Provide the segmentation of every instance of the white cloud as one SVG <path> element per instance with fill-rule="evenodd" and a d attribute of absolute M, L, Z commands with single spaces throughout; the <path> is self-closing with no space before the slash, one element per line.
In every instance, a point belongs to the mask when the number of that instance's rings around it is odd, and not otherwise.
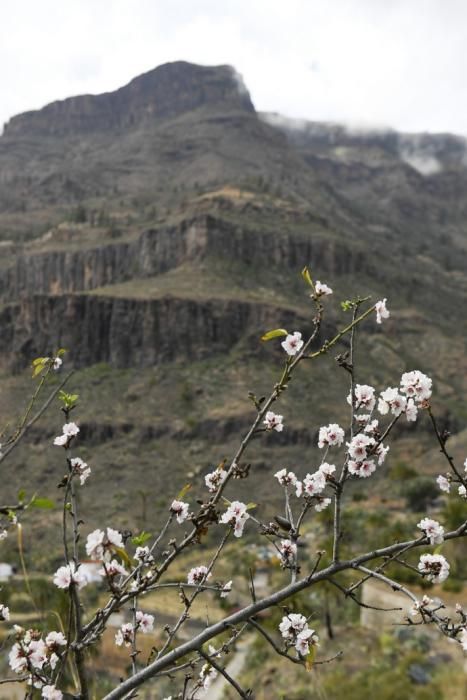
<path fill-rule="evenodd" d="M 280 112 L 291 117 L 342 122 L 364 126 L 388 126 L 411 131 L 449 131 L 467 134 L 467 90 L 464 83 L 467 70 L 467 4 L 462 0 L 272 0 L 157 0 L 66 0 L 26 0 L 18 1 L 4 0 L 0 6 L 0 84 L 2 88 L 0 123 L 16 113 L 41 106 L 50 101 L 85 92 L 96 93 L 115 89 L 137 75 L 167 61 L 182 59 L 207 64 L 232 64 L 244 78 L 257 109 Z"/>

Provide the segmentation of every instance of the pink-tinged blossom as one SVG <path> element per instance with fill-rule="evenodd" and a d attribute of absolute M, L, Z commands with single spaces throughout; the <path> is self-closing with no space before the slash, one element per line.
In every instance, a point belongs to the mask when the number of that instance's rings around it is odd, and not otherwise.
<path fill-rule="evenodd" d="M 393 415 L 397 417 L 406 409 L 407 399 L 399 393 L 397 388 L 391 388 L 391 387 L 380 393 L 378 404 L 378 410 L 382 415 L 386 415 L 390 410 Z"/>
<path fill-rule="evenodd" d="M 271 411 L 268 411 L 265 416 L 263 423 L 266 427 L 266 430 L 275 430 L 280 433 L 283 429 L 283 416 L 275 413 Z"/>
<path fill-rule="evenodd" d="M 407 402 L 405 414 L 408 422 L 414 422 L 417 420 L 418 410 L 417 406 L 412 398 L 409 398 Z"/>
<path fill-rule="evenodd" d="M 318 471 L 312 474 L 307 474 L 303 481 L 303 488 L 305 496 L 315 496 L 320 494 L 324 489 L 326 485 L 326 477 L 323 472 L 318 470 Z"/>
<path fill-rule="evenodd" d="M 42 639 L 34 640 L 29 642 L 28 647 L 27 654 L 30 665 L 34 668 L 41 669 L 47 660 L 47 647 Z"/>
<path fill-rule="evenodd" d="M 354 460 L 361 461 L 367 457 L 368 453 L 373 447 L 375 445 L 375 441 L 373 437 L 360 433 L 353 438 L 350 443 L 347 443 L 348 451 L 349 456 Z"/>
<path fill-rule="evenodd" d="M 432 545 L 441 544 L 444 540 L 444 528 L 436 521 L 430 518 L 424 518 L 418 523 L 417 527 L 422 530 L 429 539 Z"/>
<path fill-rule="evenodd" d="M 288 615 L 283 617 L 281 622 L 279 625 L 279 630 L 283 638 L 288 641 L 295 638 L 302 631 L 307 628 L 307 621 L 306 617 L 298 613 L 291 613 Z"/>
<path fill-rule="evenodd" d="M 437 484 L 441 491 L 448 493 L 450 492 L 450 486 L 451 486 L 450 482 L 447 478 L 442 475 L 439 475 L 436 480 Z"/>
<path fill-rule="evenodd" d="M 171 512 L 175 514 L 178 523 L 181 524 L 186 520 L 189 514 L 189 504 L 185 502 L 174 500 L 172 503 L 170 508 Z"/>
<path fill-rule="evenodd" d="M 318 501 L 314 507 L 317 512 L 320 512 L 326 509 L 331 503 L 331 498 L 324 498 L 318 497 Z"/>
<path fill-rule="evenodd" d="M 275 477 L 278 481 L 281 486 L 286 487 L 290 485 L 295 486 L 297 482 L 297 478 L 294 472 L 290 471 L 288 473 L 285 468 L 275 473 Z"/>
<path fill-rule="evenodd" d="M 128 572 L 125 569 L 116 559 L 113 559 L 109 562 L 104 564 L 103 568 L 99 570 L 99 574 L 103 576 L 111 577 L 112 578 L 118 575 L 128 576 Z"/>
<path fill-rule="evenodd" d="M 431 397 L 432 389 L 432 380 L 428 376 L 417 370 L 415 370 L 403 374 L 401 378 L 400 387 L 402 392 L 409 398 L 413 398 L 418 403 L 427 400 Z"/>
<path fill-rule="evenodd" d="M 370 422 L 367 421 L 367 423 L 364 428 L 364 432 L 368 434 L 374 433 L 372 434 L 375 434 L 378 430 L 379 422 L 376 418 Z"/>
<path fill-rule="evenodd" d="M 293 564 L 296 559 L 297 549 L 297 544 L 288 539 L 284 540 L 281 540 L 279 548 L 280 553 L 281 557 L 281 562 L 284 567 L 289 567 Z"/>
<path fill-rule="evenodd" d="M 147 634 L 153 631 L 154 621 L 154 616 L 140 611 L 136 611 L 136 617 L 137 627 L 142 633 Z"/>
<path fill-rule="evenodd" d="M 0 621 L 9 621 L 10 617 L 10 612 L 8 607 L 2 604 L 0 604 Z"/>
<path fill-rule="evenodd" d="M 145 546 L 141 546 L 136 548 L 134 557 L 138 562 L 143 563 L 149 564 L 153 562 L 154 558 L 150 552 L 149 547 Z"/>
<path fill-rule="evenodd" d="M 323 462 L 319 467 L 318 471 L 322 473 L 325 477 L 327 481 L 329 481 L 333 479 L 333 475 L 335 474 L 336 470 L 336 469 L 335 465 L 330 464 L 326 462 Z"/>
<path fill-rule="evenodd" d="M 313 629 L 307 627 L 301 632 L 297 636 L 295 644 L 295 649 L 303 656 L 307 656 L 310 651 L 310 646 L 318 646 L 319 638 Z"/>
<path fill-rule="evenodd" d="M 70 440 L 78 434 L 80 430 L 78 426 L 74 422 L 70 422 L 63 425 L 62 431 L 62 435 L 54 439 L 54 445 L 59 446 L 67 446 Z"/>
<path fill-rule="evenodd" d="M 73 458 L 69 461 L 72 468 L 73 473 L 79 476 L 80 480 L 80 484 L 83 485 L 91 473 L 91 468 L 80 458 Z"/>
<path fill-rule="evenodd" d="M 434 583 L 441 583 L 448 578 L 449 574 L 450 566 L 444 556 L 437 554 L 432 555 L 430 554 L 422 554 L 418 566 L 419 571 L 430 581 Z"/>
<path fill-rule="evenodd" d="M 230 580 L 222 587 L 220 595 L 221 598 L 226 598 L 232 590 L 232 580 Z"/>
<path fill-rule="evenodd" d="M 389 446 L 385 446 L 381 442 L 376 449 L 375 451 L 375 455 L 377 456 L 378 465 L 381 466 L 384 462 L 389 451 L 390 447 Z"/>
<path fill-rule="evenodd" d="M 9 653 L 9 664 L 11 669 L 16 673 L 20 673 L 27 669 L 27 656 L 26 652 L 23 648 L 19 643 L 15 643 L 11 649 Z"/>
<path fill-rule="evenodd" d="M 230 524 L 234 529 L 234 536 L 238 538 L 242 536 L 245 523 L 249 516 L 247 512 L 247 508 L 244 503 L 237 501 L 233 501 L 230 505 L 225 513 L 220 517 L 220 522 L 224 524 Z"/>
<path fill-rule="evenodd" d="M 48 633 L 45 639 L 45 643 L 49 649 L 53 650 L 57 650 L 59 646 L 66 646 L 67 642 L 65 637 L 62 632 L 53 631 Z"/>
<path fill-rule="evenodd" d="M 354 404 L 355 410 L 360 410 L 362 409 L 367 411 L 371 414 L 375 406 L 376 401 L 375 394 L 375 390 L 372 386 L 356 384 L 354 388 Z M 347 401 L 351 406 L 352 402 L 352 397 L 350 393 L 347 397 Z"/>
<path fill-rule="evenodd" d="M 210 473 L 205 476 L 205 482 L 208 488 L 209 492 L 215 492 L 221 484 L 223 484 L 227 476 L 227 472 L 225 470 L 217 468 L 216 470 Z"/>
<path fill-rule="evenodd" d="M 86 552 L 88 556 L 94 559 L 110 561 L 111 557 L 111 551 L 112 547 L 123 548 L 124 545 L 121 534 L 117 530 L 107 527 L 105 532 L 99 529 L 97 529 L 88 535 L 86 545 Z"/>
<path fill-rule="evenodd" d="M 62 692 L 53 685 L 46 685 L 42 687 L 42 698 L 45 700 L 62 700 L 63 696 Z"/>
<path fill-rule="evenodd" d="M 325 296 L 330 295 L 334 292 L 333 291 L 329 286 L 324 283 L 321 283 L 318 279 L 315 284 L 315 290 L 316 296 Z"/>
<path fill-rule="evenodd" d="M 53 582 L 58 588 L 65 589 L 69 588 L 72 583 L 76 584 L 81 590 L 88 582 L 88 578 L 80 569 L 76 570 L 75 563 L 71 560 L 68 564 L 58 568 L 53 577 Z"/>
<path fill-rule="evenodd" d="M 355 476 L 362 478 L 367 478 L 376 471 L 376 466 L 374 460 L 365 459 L 361 461 L 349 460 L 348 465 L 348 471 Z"/>
<path fill-rule="evenodd" d="M 202 564 L 201 566 L 195 567 L 190 570 L 187 576 L 187 580 L 188 584 L 193 585 L 199 585 L 206 582 L 211 576 L 211 573 L 208 573 L 208 568 Z"/>
<path fill-rule="evenodd" d="M 288 334 L 285 340 L 280 344 L 289 356 L 295 356 L 299 352 L 305 342 L 302 339 L 302 334 L 296 330 L 293 334 Z"/>
<path fill-rule="evenodd" d="M 327 426 L 322 426 L 319 431 L 318 446 L 319 448 L 323 448 L 325 445 L 330 446 L 340 446 L 343 442 L 345 433 L 343 429 L 337 424 L 330 424 Z"/>
<path fill-rule="evenodd" d="M 133 623 L 124 623 L 115 635 L 115 644 L 118 646 L 122 646 L 124 645 L 128 647 L 132 644 L 134 632 Z"/>
<path fill-rule="evenodd" d="M 390 313 L 386 306 L 387 298 L 379 301 L 375 304 L 376 318 L 376 322 L 381 325 L 382 319 L 386 319 L 390 317 Z"/>

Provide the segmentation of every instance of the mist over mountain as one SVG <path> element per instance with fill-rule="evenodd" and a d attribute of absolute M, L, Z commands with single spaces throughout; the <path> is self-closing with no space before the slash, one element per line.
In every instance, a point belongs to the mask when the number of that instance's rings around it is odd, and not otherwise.
<path fill-rule="evenodd" d="M 401 134 L 394 131 L 360 131 L 333 124 L 291 121 L 278 115 L 257 113 L 242 80 L 230 66 L 208 67 L 179 62 L 159 66 L 112 93 L 73 97 L 12 118 L 0 138 L 0 362 L 5 386 L 0 414 L 2 424 L 30 387 L 21 371 L 34 357 L 67 347 L 67 363 L 80 369 L 73 380 L 82 397 L 83 441 L 103 469 L 95 478 L 95 494 L 108 486 L 115 503 L 126 502 L 130 526 L 136 517 L 128 485 L 145 483 L 147 471 L 160 475 L 169 471 L 176 488 L 187 472 L 198 478 L 211 460 L 220 462 L 251 413 L 246 397 L 249 390 L 264 391 L 273 379 L 269 366 L 279 361 L 274 349 L 261 347 L 258 338 L 267 327 L 308 330 L 312 311 L 298 272 L 306 265 L 334 288 L 334 301 L 320 341 L 348 319 L 339 309 L 339 300 L 357 294 L 388 298 L 393 315 L 382 333 L 372 324 L 359 349 L 369 375 L 358 380 L 383 386 L 397 382 L 401 372 L 415 367 L 432 374 L 446 427 L 457 433 L 465 426 L 467 377 L 464 310 L 467 300 L 467 164 L 465 139 L 453 135 Z M 257 457 L 263 466 L 279 457 L 293 463 L 314 440 L 310 427 L 345 414 L 345 406 L 336 407 L 339 384 L 330 389 L 335 373 L 329 359 L 328 368 L 304 378 L 295 398 L 284 397 L 284 411 L 294 427 Z M 37 459 L 45 485 L 54 483 L 43 433 L 30 438 L 41 446 Z M 125 466 L 138 455 L 130 479 Z M 44 429 L 47 439 L 53 432 L 50 418 Z M 114 481 L 109 485 L 104 472 L 111 467 Z M 157 481 L 148 487 L 157 503 Z M 313 415 L 308 417 L 310 394 L 314 397 Z M 24 467 L 28 457 L 24 450 L 19 460 Z"/>

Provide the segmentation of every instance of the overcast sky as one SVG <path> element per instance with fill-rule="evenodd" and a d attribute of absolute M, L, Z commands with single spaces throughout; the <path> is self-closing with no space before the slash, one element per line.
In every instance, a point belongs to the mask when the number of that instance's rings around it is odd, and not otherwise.
<path fill-rule="evenodd" d="M 257 109 L 278 112 L 288 116 L 350 123 L 356 126 L 389 126 L 408 131 L 448 131 L 467 134 L 467 0 L 0 0 L 0 125 L 13 115 L 74 94 L 108 92 L 164 62 L 181 59 L 209 65 L 230 63 L 242 74 Z"/>

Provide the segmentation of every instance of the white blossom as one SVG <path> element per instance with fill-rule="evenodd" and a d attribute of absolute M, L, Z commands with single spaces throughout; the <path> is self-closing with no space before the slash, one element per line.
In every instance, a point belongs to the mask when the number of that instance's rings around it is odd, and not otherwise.
<path fill-rule="evenodd" d="M 305 495 L 310 496 L 314 496 L 319 494 L 323 491 L 326 486 L 326 476 L 322 471 L 318 470 L 318 471 L 312 474 L 307 474 L 303 481 L 303 488 Z"/>
<path fill-rule="evenodd" d="M 281 561 L 282 565 L 287 566 L 291 566 L 294 562 L 296 558 L 297 550 L 297 544 L 288 539 L 284 540 L 281 540 L 280 544 L 279 549 L 281 556 Z"/>
<path fill-rule="evenodd" d="M 376 471 L 376 466 L 374 460 L 365 459 L 361 461 L 349 460 L 348 465 L 348 469 L 349 473 L 361 478 L 366 478 Z"/>
<path fill-rule="evenodd" d="M 428 376 L 417 370 L 413 370 L 402 375 L 400 384 L 401 390 L 408 397 L 412 398 L 418 403 L 430 398 L 432 391 L 432 380 Z"/>
<path fill-rule="evenodd" d="M 112 547 L 123 548 L 124 545 L 121 534 L 117 530 L 107 527 L 105 532 L 99 529 L 95 530 L 88 535 L 86 543 L 86 552 L 89 557 L 96 559 L 109 561 L 111 558 L 111 551 Z"/>
<path fill-rule="evenodd" d="M 224 514 L 220 517 L 220 522 L 224 524 L 229 524 L 233 526 L 234 530 L 234 536 L 238 538 L 242 536 L 245 523 L 249 516 L 247 512 L 247 508 L 244 503 L 237 501 L 233 501 Z"/>
<path fill-rule="evenodd" d="M 407 398 L 399 393 L 397 388 L 390 387 L 381 393 L 378 403 L 378 410 L 382 415 L 386 415 L 390 409 L 393 415 L 397 417 L 406 409 L 407 402 Z"/>
<path fill-rule="evenodd" d="M 154 616 L 137 610 L 136 615 L 136 621 L 139 629 L 142 633 L 147 634 L 153 631 L 154 621 Z"/>
<path fill-rule="evenodd" d="M 125 569 L 116 559 L 113 559 L 109 562 L 104 562 L 104 565 L 102 569 L 100 569 L 98 573 L 103 576 L 112 577 L 116 577 L 114 576 L 121 575 L 125 576 L 129 574 Z"/>
<path fill-rule="evenodd" d="M 448 493 L 450 492 L 450 482 L 447 478 L 442 475 L 439 475 L 436 480 L 439 487 L 441 491 Z"/>
<path fill-rule="evenodd" d="M 304 342 L 302 339 L 302 334 L 296 330 L 293 334 L 288 334 L 285 340 L 280 344 L 289 356 L 293 356 L 297 354 L 303 346 Z"/>
<path fill-rule="evenodd" d="M 334 292 L 333 291 L 329 286 L 324 283 L 322 283 L 318 280 L 317 280 L 314 286 L 315 286 L 315 292 L 317 296 L 325 296 L 330 295 Z"/>
<path fill-rule="evenodd" d="M 4 529 L 0 531 L 0 541 L 4 539 L 8 536 L 8 531 L 5 529 Z"/>
<path fill-rule="evenodd" d="M 331 503 L 331 498 L 322 498 L 320 496 L 318 502 L 314 505 L 316 512 L 320 512 L 326 509 Z"/>
<path fill-rule="evenodd" d="M 372 386 L 356 384 L 354 388 L 355 409 L 358 410 L 363 409 L 367 411 L 371 414 L 375 406 L 376 401 L 375 394 L 375 390 Z M 347 397 L 347 401 L 351 406 L 352 402 L 352 397 L 350 393 Z"/>
<path fill-rule="evenodd" d="M 387 298 L 379 301 L 375 304 L 376 318 L 377 323 L 381 325 L 383 319 L 389 318 L 390 313 L 386 306 Z"/>
<path fill-rule="evenodd" d="M 263 422 L 267 430 L 275 430 L 280 433 L 283 429 L 283 416 L 275 413 L 271 411 L 268 411 L 265 416 L 265 420 Z"/>
<path fill-rule="evenodd" d="M 200 674 L 200 678 L 203 684 L 203 689 L 206 690 L 210 687 L 213 681 L 217 677 L 217 672 L 211 664 L 207 663 L 203 665 Z"/>
<path fill-rule="evenodd" d="M 419 571 L 426 576 L 426 579 L 434 583 L 441 583 L 448 578 L 450 566 L 445 557 L 439 554 L 422 554 L 418 566 Z"/>
<path fill-rule="evenodd" d="M 61 358 L 57 356 L 57 357 L 54 358 L 53 363 L 53 368 L 56 372 L 62 366 L 63 362 Z"/>
<path fill-rule="evenodd" d="M 458 488 L 458 493 L 461 497 L 466 498 L 467 496 L 467 490 L 465 486 L 464 485 L 460 485 Z"/>
<path fill-rule="evenodd" d="M 59 446 L 66 446 L 72 438 L 76 436 L 80 431 L 79 427 L 74 422 L 70 422 L 63 425 L 62 431 L 62 435 L 55 438 L 54 441 L 54 445 Z"/>
<path fill-rule="evenodd" d="M 208 488 L 209 492 L 215 492 L 218 488 L 225 480 L 227 476 L 227 472 L 225 470 L 217 468 L 217 469 L 210 473 L 205 476 L 205 482 Z"/>
<path fill-rule="evenodd" d="M 319 431 L 318 446 L 319 448 L 323 448 L 325 445 L 332 446 L 339 446 L 343 443 L 345 432 L 338 424 L 333 423 L 326 426 L 322 426 Z"/>
<path fill-rule="evenodd" d="M 131 623 L 124 623 L 115 635 L 115 643 L 118 647 L 124 645 L 128 647 L 132 644 L 134 631 L 133 624 Z"/>
<path fill-rule="evenodd" d="M 77 571 L 73 561 L 70 561 L 69 564 L 59 567 L 53 577 L 53 583 L 59 588 L 65 589 L 69 588 L 72 583 L 76 584 L 81 590 L 88 582 L 88 578 L 78 567 Z"/>
<path fill-rule="evenodd" d="M 190 570 L 187 576 L 187 580 L 188 584 L 193 585 L 199 585 L 207 581 L 211 577 L 211 573 L 208 573 L 208 568 L 202 564 L 201 566 L 195 567 Z"/>
<path fill-rule="evenodd" d="M 467 651 L 467 627 L 466 629 L 465 627 L 461 629 L 459 636 L 459 641 L 464 651 Z"/>
<path fill-rule="evenodd" d="M 10 612 L 8 607 L 2 604 L 0 604 L 0 621 L 9 621 L 10 617 Z"/>
<path fill-rule="evenodd" d="M 62 700 L 63 696 L 62 692 L 53 685 L 45 685 L 42 689 L 42 697 L 46 700 Z"/>
<path fill-rule="evenodd" d="M 307 656 L 310 650 L 310 646 L 318 646 L 319 637 L 312 628 L 307 627 L 298 634 L 296 640 L 295 645 L 295 649 L 303 656 Z"/>
<path fill-rule="evenodd" d="M 229 580 L 222 588 L 221 590 L 220 597 L 223 598 L 227 597 L 232 590 L 232 580 Z"/>
<path fill-rule="evenodd" d="M 289 472 L 284 468 L 275 473 L 275 477 L 278 481 L 280 485 L 285 487 L 289 485 L 295 486 L 297 482 L 297 478 L 294 472 L 290 471 Z"/>
<path fill-rule="evenodd" d="M 74 474 L 78 475 L 80 479 L 80 484 L 83 485 L 91 473 L 91 468 L 80 458 L 73 458 L 69 461 L 71 466 Z"/>
<path fill-rule="evenodd" d="M 140 546 L 136 548 L 134 558 L 141 563 L 151 564 L 154 560 L 154 557 L 151 555 L 149 547 L 145 546 Z"/>
<path fill-rule="evenodd" d="M 177 521 L 180 525 L 186 520 L 189 514 L 189 504 L 178 500 L 174 500 L 171 505 L 170 509 L 176 516 Z"/>
<path fill-rule="evenodd" d="M 368 453 L 373 447 L 376 443 L 374 438 L 363 433 L 360 433 L 353 438 L 348 444 L 347 442 L 348 452 L 349 456 L 354 460 L 358 461 L 362 461 L 367 457 Z"/>
<path fill-rule="evenodd" d="M 430 518 L 424 518 L 418 523 L 417 527 L 422 530 L 429 539 L 432 545 L 441 544 L 444 540 L 444 528 L 436 521 Z"/>

